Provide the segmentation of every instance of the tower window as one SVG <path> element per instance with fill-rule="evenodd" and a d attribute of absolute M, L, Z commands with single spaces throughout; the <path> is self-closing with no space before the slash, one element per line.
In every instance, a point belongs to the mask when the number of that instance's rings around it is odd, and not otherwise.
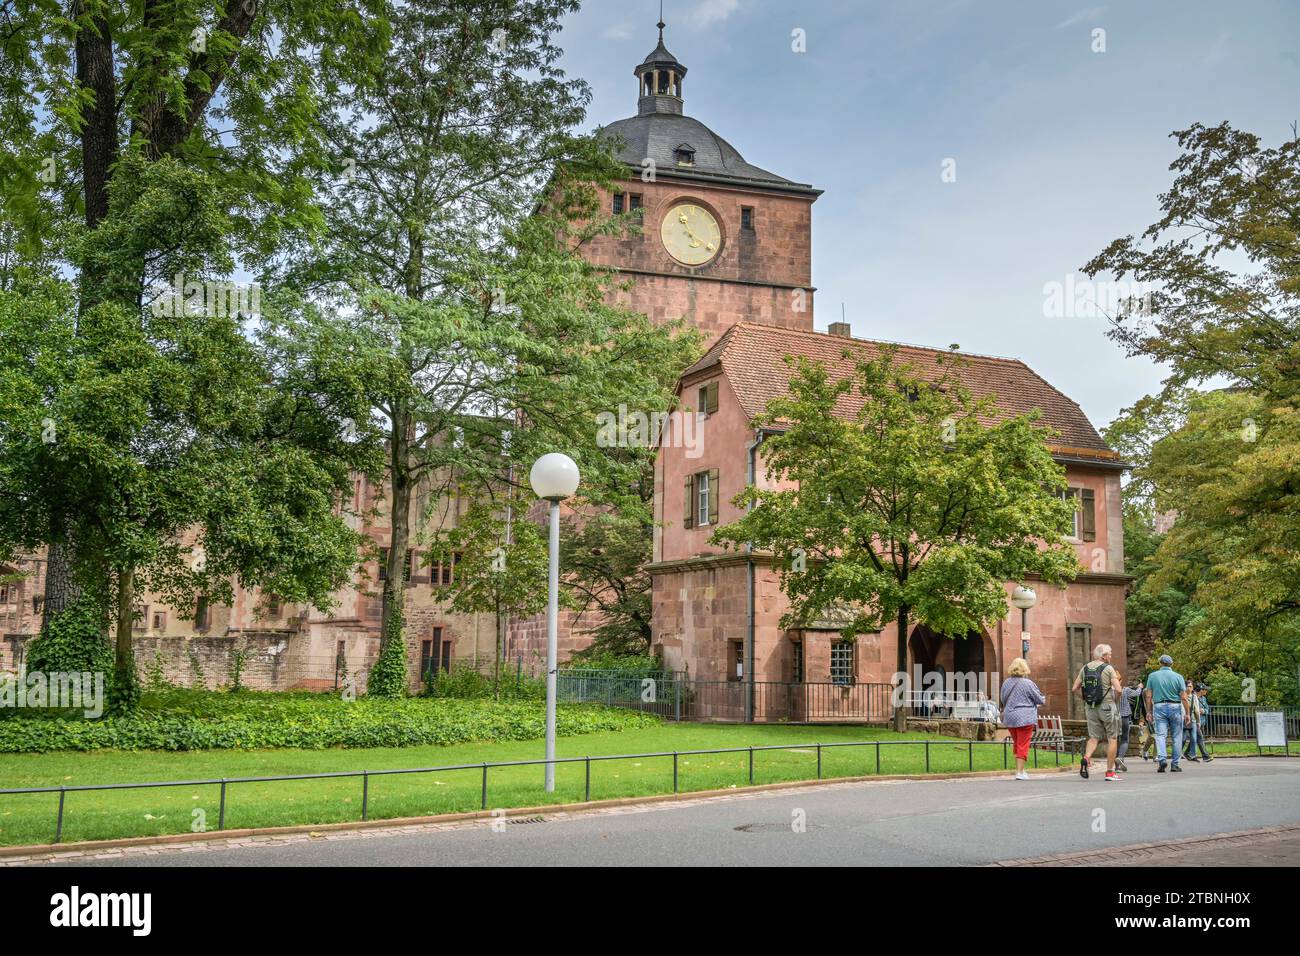
<path fill-rule="evenodd" d="M 751 232 L 754 231 L 754 211 L 753 207 L 745 206 L 741 206 L 741 226 L 742 230 Z"/>
<path fill-rule="evenodd" d="M 613 203 L 612 210 L 615 215 L 623 213 L 625 205 L 625 194 L 620 192 L 613 193 Z"/>
<path fill-rule="evenodd" d="M 678 165 L 694 165 L 695 159 L 695 149 L 688 144 L 683 143 L 676 147 L 674 151 L 675 160 Z"/>
<path fill-rule="evenodd" d="M 642 195 L 633 193 L 634 194 L 629 194 L 629 208 L 634 211 L 642 207 Z"/>

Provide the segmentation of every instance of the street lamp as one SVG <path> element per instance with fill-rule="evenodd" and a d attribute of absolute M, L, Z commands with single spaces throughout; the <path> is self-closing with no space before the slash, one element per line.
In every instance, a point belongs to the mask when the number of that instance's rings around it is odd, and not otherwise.
<path fill-rule="evenodd" d="M 1011 603 L 1022 611 L 1022 626 L 1021 630 L 1022 652 L 1021 656 L 1026 659 L 1029 655 L 1030 643 L 1030 635 L 1027 620 L 1028 611 L 1037 603 L 1036 595 L 1033 590 L 1022 585 L 1018 585 L 1013 591 L 1011 597 Z"/>
<path fill-rule="evenodd" d="M 545 725 L 545 790 L 553 793 L 555 786 L 557 645 L 559 555 L 559 507 L 561 501 L 571 496 L 577 489 L 580 476 L 575 462 L 565 454 L 552 452 L 544 455 L 535 462 L 530 473 L 530 484 L 538 497 L 550 502 L 547 634 L 546 718 Z"/>

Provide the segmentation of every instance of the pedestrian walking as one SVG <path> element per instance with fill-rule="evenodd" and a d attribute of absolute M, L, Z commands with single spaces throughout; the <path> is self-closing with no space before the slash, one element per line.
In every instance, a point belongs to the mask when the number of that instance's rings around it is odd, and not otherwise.
<path fill-rule="evenodd" d="M 1121 772 L 1128 772 L 1124 759 L 1130 746 L 1130 737 L 1134 723 L 1134 709 L 1140 710 L 1143 697 L 1143 685 L 1141 679 L 1137 678 L 1133 680 L 1133 685 L 1122 689 L 1120 707 L 1121 728 L 1119 744 L 1117 749 L 1116 762 L 1117 769 Z"/>
<path fill-rule="evenodd" d="M 1159 658 L 1160 668 L 1151 674 L 1146 685 L 1146 702 L 1148 710 L 1152 715 L 1155 734 L 1159 773 L 1165 772 L 1168 763 L 1172 763 L 1171 772 L 1182 772 L 1179 763 L 1183 740 L 1183 729 L 1188 713 L 1189 702 L 1184 678 L 1172 669 L 1173 660 L 1167 653 Z M 1167 751 L 1166 745 L 1172 735 L 1172 747 Z"/>
<path fill-rule="evenodd" d="M 1204 710 L 1206 706 L 1203 685 L 1198 686 L 1191 681 L 1187 681 L 1189 713 L 1186 729 L 1187 733 L 1183 756 L 1191 762 L 1198 762 L 1202 758 L 1207 761 L 1213 759 L 1206 749 L 1204 738 L 1204 730 L 1206 722 Z M 1201 758 L 1196 757 L 1199 749 Z"/>
<path fill-rule="evenodd" d="M 1045 703 L 1045 697 L 1035 683 L 1030 678 L 1030 668 L 1025 658 L 1015 658 L 1008 667 L 1008 678 L 1003 682 L 1000 693 L 1003 725 L 1010 730 L 1013 742 L 1016 765 L 1015 780 L 1030 780 L 1026 767 L 1032 735 L 1038 720 L 1038 707 Z"/>
<path fill-rule="evenodd" d="M 1106 782 L 1117 782 L 1122 779 L 1117 772 L 1115 764 L 1121 725 L 1117 692 L 1122 689 L 1122 677 L 1111 663 L 1112 649 L 1109 644 L 1099 644 L 1094 648 L 1093 659 L 1080 670 L 1072 687 L 1072 693 L 1081 693 L 1085 705 L 1088 733 L 1086 748 L 1080 767 L 1080 775 L 1087 780 L 1089 776 L 1089 765 L 1096 746 L 1101 741 L 1106 741 Z"/>

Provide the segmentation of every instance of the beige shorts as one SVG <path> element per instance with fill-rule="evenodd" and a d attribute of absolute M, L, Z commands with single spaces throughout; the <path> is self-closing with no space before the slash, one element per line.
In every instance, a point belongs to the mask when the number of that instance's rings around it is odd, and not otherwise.
<path fill-rule="evenodd" d="M 1118 706 L 1112 701 L 1106 701 L 1097 707 L 1085 706 L 1088 736 L 1092 739 L 1101 740 L 1118 739 L 1120 735 L 1121 723 Z"/>

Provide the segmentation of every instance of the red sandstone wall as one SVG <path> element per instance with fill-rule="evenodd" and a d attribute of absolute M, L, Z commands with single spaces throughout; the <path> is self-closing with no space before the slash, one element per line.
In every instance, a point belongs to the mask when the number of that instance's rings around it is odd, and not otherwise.
<path fill-rule="evenodd" d="M 617 296 L 620 302 L 660 323 L 685 317 L 711 341 L 738 321 L 769 323 L 783 327 L 812 330 L 813 322 L 811 275 L 811 198 L 663 180 L 648 184 L 635 179 L 620 184 L 619 190 L 643 195 L 643 233 L 622 238 L 604 236 L 592 242 L 586 256 L 593 262 L 621 269 L 632 283 L 632 289 Z M 692 201 L 709 209 L 718 221 L 723 237 L 723 249 L 711 263 L 695 268 L 683 266 L 670 257 L 660 241 L 660 225 L 667 210 L 679 201 Z M 754 230 L 741 230 L 741 206 L 754 208 Z M 604 195 L 605 209 L 611 209 L 610 196 Z"/>

